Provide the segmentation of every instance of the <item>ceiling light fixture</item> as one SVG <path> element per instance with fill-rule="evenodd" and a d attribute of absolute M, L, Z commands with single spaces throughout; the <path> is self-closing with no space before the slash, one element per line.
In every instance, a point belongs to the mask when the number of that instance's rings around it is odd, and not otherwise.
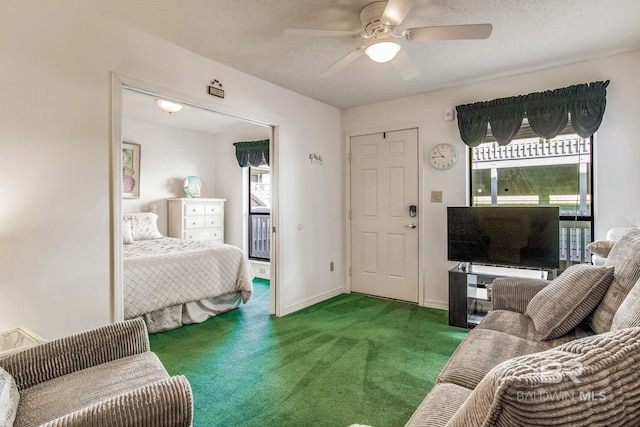
<path fill-rule="evenodd" d="M 161 99 L 156 99 L 155 101 L 160 109 L 170 114 L 180 111 L 183 107 L 182 105 L 176 103 Z"/>
<path fill-rule="evenodd" d="M 373 44 L 366 48 L 365 52 L 367 56 L 371 59 L 376 62 L 382 63 L 387 62 L 393 59 L 397 54 L 400 51 L 401 47 L 398 43 L 387 41 L 382 41 Z"/>

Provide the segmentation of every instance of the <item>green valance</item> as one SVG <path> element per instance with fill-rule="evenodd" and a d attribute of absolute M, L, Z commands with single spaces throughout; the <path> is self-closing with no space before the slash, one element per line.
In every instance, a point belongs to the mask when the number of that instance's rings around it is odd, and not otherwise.
<path fill-rule="evenodd" d="M 264 140 L 250 141 L 237 142 L 233 144 L 236 148 L 236 157 L 240 167 L 257 167 L 263 165 L 269 165 L 269 139 Z"/>
<path fill-rule="evenodd" d="M 572 129 L 581 137 L 588 138 L 599 128 L 606 107 L 606 90 L 609 80 L 585 84 L 581 84 L 553 90 L 457 106 L 458 125 L 462 140 L 469 146 L 474 147 L 483 142 L 487 133 L 487 124 L 491 127 L 492 134 L 500 145 L 507 145 L 517 134 L 524 118 L 527 117 L 529 125 L 535 134 L 547 139 L 554 138 L 566 127 L 570 116 Z"/>

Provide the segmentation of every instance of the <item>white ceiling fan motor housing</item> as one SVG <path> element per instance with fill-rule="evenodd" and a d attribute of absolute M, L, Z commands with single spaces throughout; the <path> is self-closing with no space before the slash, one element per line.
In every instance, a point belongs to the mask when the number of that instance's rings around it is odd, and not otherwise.
<path fill-rule="evenodd" d="M 394 28 L 382 25 L 381 19 L 382 17 L 388 2 L 383 1 L 370 4 L 363 8 L 360 14 L 360 19 L 363 26 L 366 37 L 372 37 L 378 34 L 392 32 Z"/>

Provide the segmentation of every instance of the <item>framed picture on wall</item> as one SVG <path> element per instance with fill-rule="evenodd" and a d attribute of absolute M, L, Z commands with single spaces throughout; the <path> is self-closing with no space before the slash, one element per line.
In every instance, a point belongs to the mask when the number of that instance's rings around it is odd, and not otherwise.
<path fill-rule="evenodd" d="M 122 194 L 123 198 L 140 198 L 140 164 L 141 148 L 140 144 L 126 142 L 122 142 L 122 163 L 123 167 L 122 184 Z"/>

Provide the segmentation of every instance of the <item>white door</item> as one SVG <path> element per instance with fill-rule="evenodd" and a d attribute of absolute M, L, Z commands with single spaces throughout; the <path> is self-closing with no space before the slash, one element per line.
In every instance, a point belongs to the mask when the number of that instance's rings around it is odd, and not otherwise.
<path fill-rule="evenodd" d="M 418 280 L 418 216 L 410 216 L 410 206 L 418 206 L 418 138 L 417 129 L 351 137 L 351 291 L 412 302 L 418 302 L 419 285 Z"/>

